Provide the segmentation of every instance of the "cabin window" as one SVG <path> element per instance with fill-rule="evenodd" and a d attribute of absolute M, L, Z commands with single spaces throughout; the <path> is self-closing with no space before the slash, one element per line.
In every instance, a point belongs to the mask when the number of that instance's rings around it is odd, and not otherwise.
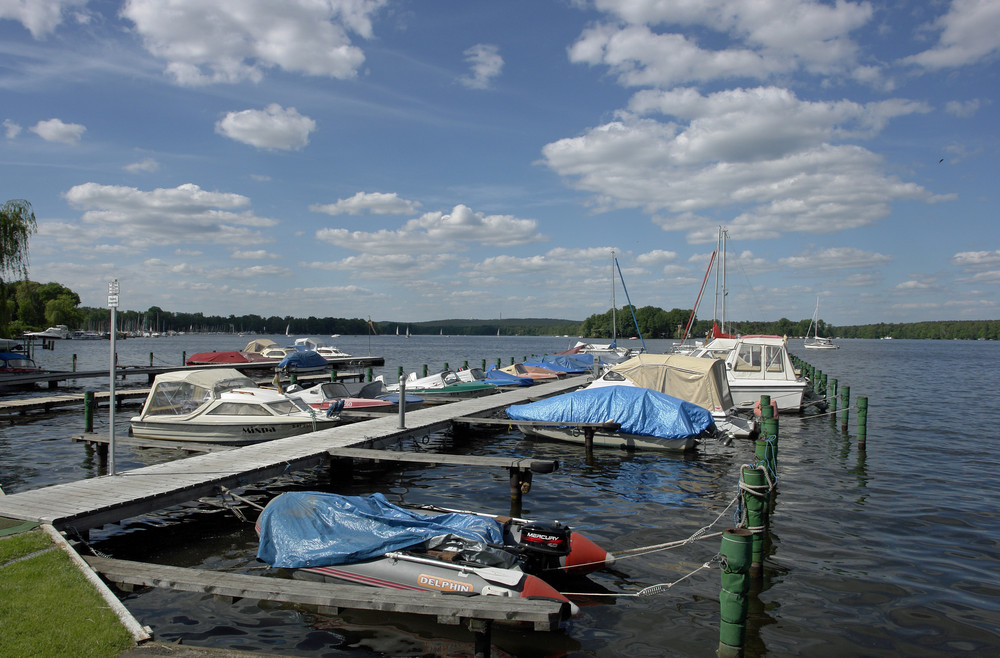
<path fill-rule="evenodd" d="M 767 346 L 767 351 L 766 370 L 770 373 L 780 373 L 784 372 L 784 365 L 783 350 L 778 346 Z"/>
<path fill-rule="evenodd" d="M 262 405 L 230 402 L 223 402 L 212 409 L 207 415 L 249 416 L 270 416 L 271 414 Z"/>
<path fill-rule="evenodd" d="M 605 381 L 614 381 L 623 382 L 626 378 L 621 374 L 615 371 L 609 371 L 601 378 Z"/>
<path fill-rule="evenodd" d="M 737 354 L 734 370 L 740 372 L 759 372 L 761 368 L 762 345 L 742 344 Z"/>

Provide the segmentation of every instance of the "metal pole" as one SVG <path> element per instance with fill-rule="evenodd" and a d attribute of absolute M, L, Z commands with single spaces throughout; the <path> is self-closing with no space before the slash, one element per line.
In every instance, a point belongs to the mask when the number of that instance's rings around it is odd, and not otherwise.
<path fill-rule="evenodd" d="M 400 376 L 398 382 L 399 382 L 398 401 L 398 429 L 405 429 L 405 416 L 406 394 L 406 381 L 404 377 Z"/>
<path fill-rule="evenodd" d="M 117 278 L 109 284 L 108 304 L 111 310 L 110 362 L 109 401 L 109 436 L 108 459 L 108 475 L 115 475 L 115 394 L 116 372 L 116 336 L 117 332 L 116 317 L 116 309 L 118 305 L 119 284 Z"/>

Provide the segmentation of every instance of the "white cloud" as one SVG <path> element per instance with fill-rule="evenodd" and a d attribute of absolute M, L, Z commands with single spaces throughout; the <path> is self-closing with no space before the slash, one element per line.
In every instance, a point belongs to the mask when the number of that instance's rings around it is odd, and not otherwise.
<path fill-rule="evenodd" d="M 262 259 L 274 259 L 280 257 L 276 254 L 274 254 L 262 249 L 258 250 L 235 250 L 231 253 L 231 257 L 235 259 L 259 260 Z"/>
<path fill-rule="evenodd" d="M 309 136 L 316 128 L 316 122 L 309 117 L 299 114 L 295 108 L 284 108 L 273 102 L 264 110 L 246 110 L 228 113 L 225 117 L 216 123 L 216 132 L 231 139 L 259 148 L 268 149 L 297 150 L 306 146 L 309 141 Z"/>
<path fill-rule="evenodd" d="M 276 220 L 258 217 L 249 211 L 236 212 L 250 204 L 249 198 L 240 195 L 206 191 L 193 184 L 185 184 L 174 188 L 145 191 L 130 187 L 85 183 L 69 189 L 64 195 L 71 206 L 85 210 L 81 219 L 91 240 L 98 239 L 120 241 L 138 248 L 167 244 L 181 244 L 190 242 L 251 245 L 267 241 L 256 229 L 275 226 Z"/>
<path fill-rule="evenodd" d="M 9 119 L 5 119 L 2 123 L 4 129 L 5 137 L 8 139 L 13 139 L 17 137 L 22 130 L 22 127 L 18 124 Z"/>
<path fill-rule="evenodd" d="M 389 215 L 412 214 L 422 205 L 418 202 L 402 199 L 395 193 L 373 193 L 359 192 L 350 198 L 342 199 L 330 204 L 314 204 L 309 207 L 311 211 L 324 213 L 335 216 L 343 214 L 354 215 L 370 214 L 375 215 Z"/>
<path fill-rule="evenodd" d="M 686 81 L 703 81 L 745 75 L 754 79 L 800 69 L 822 74 L 847 73 L 854 69 L 858 49 L 850 37 L 851 32 L 864 26 L 874 14 L 869 3 L 838 2 L 834 5 L 809 1 L 782 0 L 763 2 L 746 2 L 742 0 L 701 0 L 697 2 L 654 2 L 647 0 L 594 0 L 596 8 L 613 16 L 617 20 L 586 29 L 570 50 L 571 61 L 608 65 L 619 77 L 623 84 L 668 86 Z M 708 50 L 680 32 L 700 34 L 706 30 L 725 35 L 733 46 L 723 50 Z M 652 26 L 664 26 L 676 32 L 655 33 Z M 705 33 L 702 40 L 710 44 L 716 35 Z"/>
<path fill-rule="evenodd" d="M 887 264 L 893 260 L 891 256 L 852 247 L 836 247 L 823 249 L 810 253 L 779 259 L 781 265 L 792 269 L 819 270 L 846 269 L 866 269 Z"/>
<path fill-rule="evenodd" d="M 61 120 L 57 118 L 41 121 L 29 129 L 34 132 L 47 141 L 59 142 L 74 145 L 78 143 L 86 129 L 83 125 L 71 123 L 65 123 Z"/>
<path fill-rule="evenodd" d="M 1000 250 L 994 251 L 983 251 L 961 252 L 954 255 L 951 259 L 952 264 L 967 270 L 976 270 L 1000 268 Z"/>
<path fill-rule="evenodd" d="M 459 79 L 462 84 L 472 89 L 486 89 L 490 87 L 492 80 L 501 73 L 504 63 L 497 46 L 488 44 L 477 44 L 467 49 L 464 53 L 466 62 L 470 65 L 471 69 L 469 74 Z"/>
<path fill-rule="evenodd" d="M 64 12 L 73 7 L 86 5 L 87 0 L 0 0 L 0 20 L 9 19 L 21 22 L 36 40 L 51 34 L 62 21 Z"/>
<path fill-rule="evenodd" d="M 146 158 L 142 160 L 122 167 L 130 173 L 151 172 L 156 172 L 159 168 L 159 164 L 154 158 Z"/>
<path fill-rule="evenodd" d="M 966 101 L 948 101 L 945 106 L 945 111 L 950 114 L 960 118 L 967 118 L 972 116 L 979 110 L 982 103 L 979 99 L 973 99 Z"/>
<path fill-rule="evenodd" d="M 953 0 L 948 13 L 939 17 L 929 29 L 940 32 L 939 40 L 935 47 L 902 60 L 903 62 L 918 65 L 932 70 L 962 66 L 975 63 L 991 57 L 995 57 L 1000 50 L 1000 41 L 996 38 L 1000 31 L 1000 4 L 994 0 Z"/>
<path fill-rule="evenodd" d="M 394 254 L 435 253 L 456 250 L 465 242 L 492 246 L 506 246 L 526 244 L 544 239 L 537 231 L 537 220 L 521 219 L 508 215 L 486 215 L 473 211 L 465 205 L 459 204 L 448 214 L 440 212 L 428 212 L 419 218 L 408 221 L 398 230 L 383 229 L 375 232 L 351 231 L 341 228 L 330 228 L 318 230 L 316 237 L 339 247 L 374 254 Z"/>
<path fill-rule="evenodd" d="M 887 215 L 894 199 L 941 200 L 920 187 L 882 174 L 880 158 L 860 146 L 836 143 L 845 139 L 875 136 L 892 117 L 929 111 L 927 105 L 896 99 L 866 105 L 849 102 L 808 102 L 781 88 L 736 89 L 705 95 L 691 89 L 639 92 L 633 97 L 629 111 L 620 112 L 619 120 L 591 129 L 581 136 L 563 139 L 543 147 L 544 163 L 579 188 L 593 194 L 592 203 L 598 210 L 637 207 L 649 213 L 663 213 L 653 220 L 666 230 L 688 230 L 690 242 L 711 241 L 710 224 L 692 218 L 714 211 L 727 215 L 742 207 L 743 212 L 725 223 L 757 238 L 775 237 L 785 232 L 827 233 L 868 224 Z M 672 121 L 659 121 L 643 115 L 666 114 Z"/>
<path fill-rule="evenodd" d="M 181 85 L 201 85 L 220 82 L 259 81 L 267 68 L 277 67 L 292 72 L 346 79 L 353 78 L 364 61 L 363 51 L 351 43 L 350 32 L 367 39 L 373 36 L 371 19 L 388 0 L 288 0 L 281 2 L 262 0 L 127 0 L 121 14 L 133 22 L 148 52 L 167 61 L 166 71 Z"/>

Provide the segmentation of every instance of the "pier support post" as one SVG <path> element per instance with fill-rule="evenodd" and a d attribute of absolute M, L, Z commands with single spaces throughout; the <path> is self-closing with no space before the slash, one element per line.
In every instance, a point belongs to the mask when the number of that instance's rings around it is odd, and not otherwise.
<path fill-rule="evenodd" d="M 510 515 L 514 517 L 520 517 L 522 513 L 523 494 L 530 492 L 532 477 L 532 471 L 524 469 L 524 470 L 512 466 L 509 470 L 510 496 Z"/>
<path fill-rule="evenodd" d="M 731 529 L 723 531 L 720 553 L 722 558 L 720 601 L 720 641 L 717 655 L 721 658 L 734 658 L 743 655 L 748 607 L 749 576 L 751 556 L 751 532 L 745 528 Z"/>
<path fill-rule="evenodd" d="M 492 654 L 492 641 L 491 636 L 492 624 L 492 620 L 474 619 L 470 619 L 466 621 L 468 629 L 473 632 L 475 636 L 474 651 L 475 658 L 489 658 Z"/>
<path fill-rule="evenodd" d="M 94 391 L 86 391 L 84 394 L 84 433 L 92 433 L 94 425 L 93 422 L 93 418 L 95 403 Z"/>
<path fill-rule="evenodd" d="M 849 418 L 850 396 L 850 386 L 845 385 L 841 387 L 841 429 L 843 432 L 847 432 Z"/>
<path fill-rule="evenodd" d="M 866 433 L 868 401 L 867 396 L 858 396 L 857 401 L 857 437 L 859 450 L 866 450 Z"/>

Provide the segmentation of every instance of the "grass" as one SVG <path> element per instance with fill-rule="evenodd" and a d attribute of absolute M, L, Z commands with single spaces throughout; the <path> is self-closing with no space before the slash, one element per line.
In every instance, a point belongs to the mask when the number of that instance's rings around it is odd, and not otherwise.
<path fill-rule="evenodd" d="M 34 531 L 0 539 L 0 657 L 15 656 L 115 656 L 135 645 L 133 638 L 98 593 L 61 549 L 32 554 L 55 544 L 43 531 Z M 26 559 L 11 561 L 31 555 Z"/>

